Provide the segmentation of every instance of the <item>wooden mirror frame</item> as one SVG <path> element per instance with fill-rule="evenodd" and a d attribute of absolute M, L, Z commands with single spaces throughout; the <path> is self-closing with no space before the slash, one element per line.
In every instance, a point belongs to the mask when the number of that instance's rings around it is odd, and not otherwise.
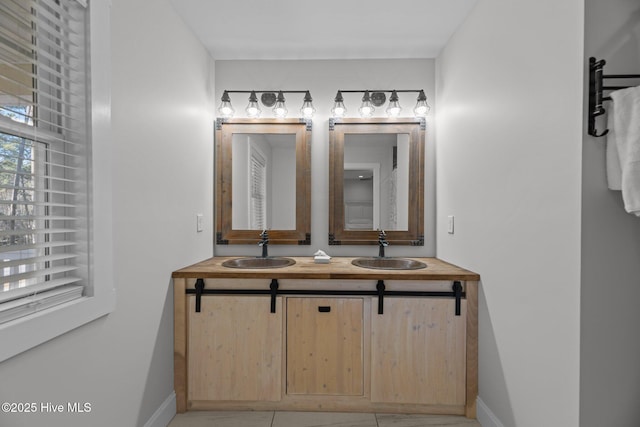
<path fill-rule="evenodd" d="M 259 233 L 263 230 L 240 230 L 232 228 L 232 137 L 234 133 L 254 133 L 258 134 L 281 133 L 296 134 L 296 230 L 285 230 L 269 229 L 269 244 L 282 244 L 311 245 L 311 175 L 310 170 L 312 121 L 303 119 L 225 119 L 217 118 L 216 123 L 215 135 L 216 177 L 216 195 L 215 199 L 216 225 L 216 244 L 220 245 L 237 244 L 256 244 L 260 239 Z"/>
<path fill-rule="evenodd" d="M 383 118 L 374 118 L 370 119 L 329 119 L 329 245 L 378 245 L 378 230 L 345 230 L 344 193 L 343 185 L 344 179 L 344 144 L 345 134 L 377 134 L 382 133 L 405 134 L 410 134 L 409 149 L 409 188 L 408 231 L 392 230 L 386 231 L 386 240 L 393 245 L 403 245 L 424 246 L 424 169 L 425 137 L 426 122 L 424 118 L 389 119 Z"/>

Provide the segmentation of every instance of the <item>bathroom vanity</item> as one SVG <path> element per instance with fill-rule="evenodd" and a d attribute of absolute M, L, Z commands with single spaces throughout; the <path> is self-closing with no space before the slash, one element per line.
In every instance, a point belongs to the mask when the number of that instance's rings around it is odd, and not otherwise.
<path fill-rule="evenodd" d="M 312 257 L 291 257 L 295 264 L 280 268 L 229 268 L 221 264 L 235 257 L 215 257 L 174 272 L 174 377 L 178 413 L 190 410 L 295 410 L 453 414 L 474 418 L 477 393 L 477 290 L 479 275 L 434 258 L 413 258 L 427 264 L 426 268 L 405 270 L 363 268 L 352 264 L 353 258 L 332 258 L 330 264 L 316 264 Z"/>

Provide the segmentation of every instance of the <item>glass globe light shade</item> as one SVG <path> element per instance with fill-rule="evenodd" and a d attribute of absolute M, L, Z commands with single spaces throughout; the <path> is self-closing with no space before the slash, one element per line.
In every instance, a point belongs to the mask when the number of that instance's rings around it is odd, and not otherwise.
<path fill-rule="evenodd" d="M 283 118 L 287 116 L 288 111 L 285 104 L 285 99 L 283 94 L 281 90 L 278 94 L 276 103 L 273 109 L 274 115 L 278 118 Z"/>
<path fill-rule="evenodd" d="M 341 91 L 338 91 L 334 101 L 335 102 L 333 108 L 331 109 L 331 113 L 334 118 L 341 118 L 345 116 L 347 110 L 345 106 L 344 105 L 344 100 Z"/>
<path fill-rule="evenodd" d="M 371 102 L 369 91 L 367 90 L 364 95 L 362 99 L 362 103 L 358 111 L 363 118 L 367 118 L 372 116 L 375 109 Z"/>
<path fill-rule="evenodd" d="M 227 91 L 224 91 L 221 99 L 221 103 L 218 109 L 218 111 L 223 118 L 228 118 L 232 117 L 235 111 L 231 104 L 229 96 Z"/>
<path fill-rule="evenodd" d="M 419 117 L 425 117 L 428 113 L 430 111 L 430 107 L 427 103 L 426 96 L 422 90 L 421 89 L 419 96 L 418 96 L 416 105 L 414 108 L 414 114 Z"/>
<path fill-rule="evenodd" d="M 311 119 L 316 111 L 315 107 L 313 105 L 311 96 L 309 91 L 306 91 L 302 108 L 300 110 L 304 118 Z"/>
<path fill-rule="evenodd" d="M 255 91 L 252 91 L 250 96 L 249 99 L 249 103 L 245 110 L 247 114 L 248 117 L 252 118 L 256 118 L 260 116 L 261 112 L 261 110 L 258 103 L 257 98 Z"/>

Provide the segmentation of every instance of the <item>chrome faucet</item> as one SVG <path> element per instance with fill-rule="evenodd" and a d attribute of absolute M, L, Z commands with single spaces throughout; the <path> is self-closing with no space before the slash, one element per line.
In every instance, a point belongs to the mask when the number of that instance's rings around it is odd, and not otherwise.
<path fill-rule="evenodd" d="M 258 242 L 258 246 L 262 248 L 262 253 L 261 257 L 263 258 L 267 258 L 268 256 L 268 242 L 269 242 L 267 230 L 265 228 L 260 235 L 261 240 Z"/>
<path fill-rule="evenodd" d="M 389 244 L 387 240 L 386 239 L 386 234 L 384 230 L 380 230 L 378 238 L 379 249 L 379 253 L 378 257 L 383 258 L 385 257 L 385 247 L 389 246 Z"/>

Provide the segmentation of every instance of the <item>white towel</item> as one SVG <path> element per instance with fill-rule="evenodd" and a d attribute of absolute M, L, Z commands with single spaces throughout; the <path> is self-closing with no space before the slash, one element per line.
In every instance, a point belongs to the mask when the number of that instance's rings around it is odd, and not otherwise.
<path fill-rule="evenodd" d="M 615 91 L 611 93 L 613 104 L 613 126 L 609 132 L 613 131 L 615 144 L 617 150 L 621 172 L 621 187 L 625 210 L 640 217 L 640 86 Z"/>
<path fill-rule="evenodd" d="M 615 111 L 615 105 L 611 102 L 607 108 L 608 112 L 607 123 L 608 132 L 606 136 L 606 168 L 608 188 L 611 190 L 622 190 L 622 174 L 616 139 L 616 135 L 614 121 Z"/>

